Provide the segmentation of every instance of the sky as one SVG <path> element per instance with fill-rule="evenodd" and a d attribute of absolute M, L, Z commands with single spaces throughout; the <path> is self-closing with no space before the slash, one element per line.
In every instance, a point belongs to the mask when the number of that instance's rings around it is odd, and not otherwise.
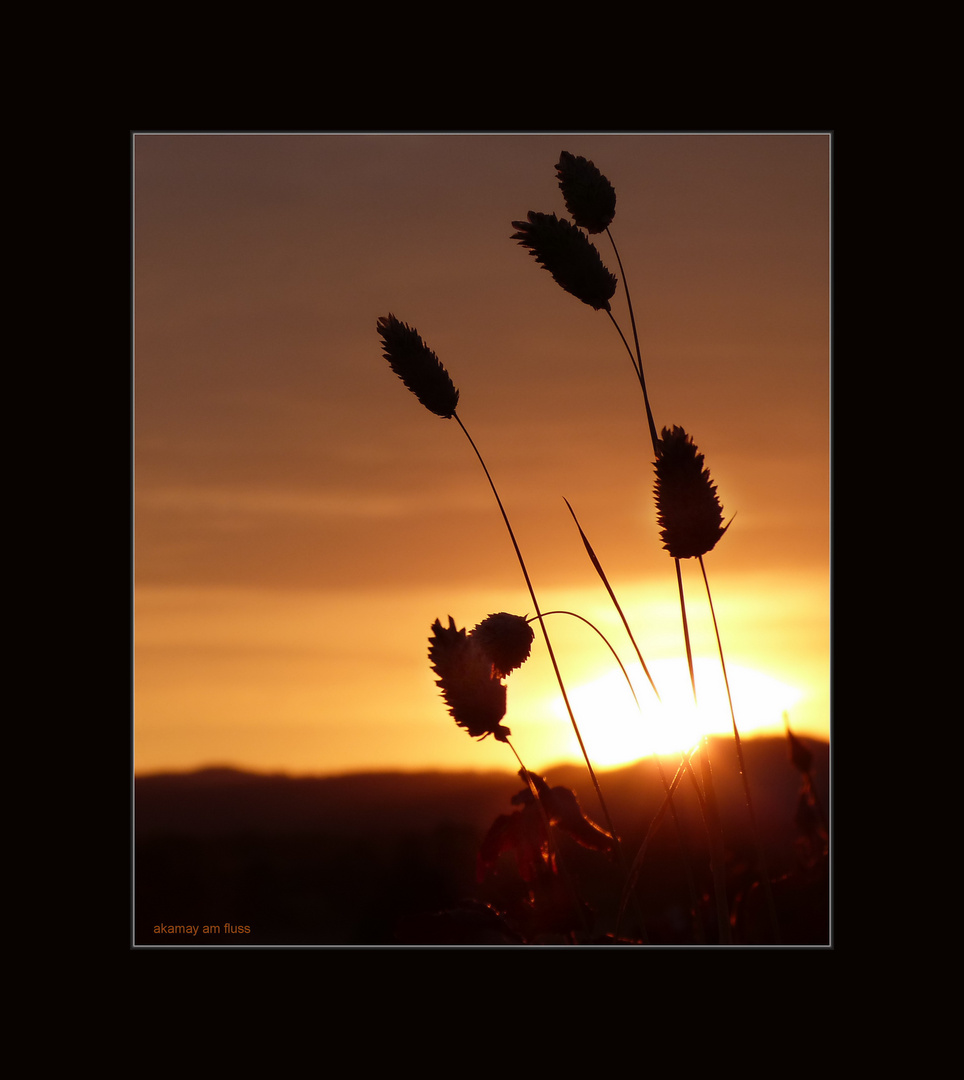
<path fill-rule="evenodd" d="M 697 713 L 688 687 L 675 567 L 659 538 L 653 499 L 653 454 L 632 364 L 609 317 L 566 293 L 511 236 L 529 210 L 567 216 L 555 169 L 562 150 L 591 159 L 617 190 L 612 232 L 630 290 L 656 424 L 684 426 L 703 453 L 731 527 L 704 559 L 740 734 L 783 731 L 784 713 L 796 734 L 830 737 L 830 136 L 826 133 L 142 133 L 132 136 L 134 531 L 134 765 L 139 774 L 220 765 L 301 775 L 396 769 L 513 769 L 519 766 L 504 743 L 474 740 L 448 716 L 426 656 L 433 621 L 470 628 L 492 612 L 534 615 L 531 599 L 486 477 L 457 422 L 427 412 L 383 359 L 376 321 L 390 312 L 418 331 L 460 389 L 458 414 L 484 458 L 512 523 L 539 601 L 546 623 L 588 752 L 603 767 L 679 742 L 689 724 L 728 731 L 732 723 L 703 579 L 696 559 L 681 562 L 697 675 Z M 511 743 L 530 769 L 580 757 L 539 632 L 530 659 L 506 681 Z M 635 654 L 566 509 L 567 498 L 597 553 L 660 692 L 659 702 L 631 661 Z M 592 237 L 605 265 L 621 279 L 612 314 L 630 337 L 623 283 L 608 237 Z M 637 707 L 603 634 L 637 687 Z"/>

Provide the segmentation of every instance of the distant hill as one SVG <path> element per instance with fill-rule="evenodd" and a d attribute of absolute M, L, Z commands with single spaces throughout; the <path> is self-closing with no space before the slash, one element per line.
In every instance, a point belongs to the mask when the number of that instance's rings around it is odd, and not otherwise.
<path fill-rule="evenodd" d="M 506 791 L 520 784 L 511 773 L 363 773 L 333 777 L 289 777 L 281 774 L 262 775 L 222 767 L 181 774 L 162 774 L 135 779 L 135 823 L 138 837 L 174 832 L 199 836 L 211 836 L 242 832 L 252 834 L 328 832 L 344 835 L 364 835 L 387 828 L 393 831 L 431 828 L 447 820 L 478 826 L 505 808 Z"/>
<path fill-rule="evenodd" d="M 479 844 L 496 817 L 513 813 L 512 796 L 524 786 L 514 773 L 372 773 L 322 778 L 295 778 L 218 768 L 189 773 L 146 776 L 135 779 L 135 941 L 147 945 L 330 944 L 353 945 L 397 945 L 400 921 L 480 895 L 475 863 Z M 802 777 L 791 764 L 785 739 L 745 739 L 746 764 L 771 877 L 793 868 L 798 844 L 796 814 Z M 599 772 L 599 780 L 614 822 L 628 851 L 636 851 L 664 797 L 655 762 L 648 760 L 629 767 Z M 710 753 L 727 842 L 737 861 L 749 858 L 752 841 L 732 740 L 717 740 Z M 545 774 L 550 785 L 574 789 L 585 814 L 600 824 L 603 818 L 586 770 L 566 765 Z M 699 860 L 702 821 L 688 784 L 682 784 L 675 804 Z M 824 808 L 829 804 L 829 749 L 826 743 L 802 740 L 813 756 L 813 777 Z M 676 834 L 664 823 L 648 860 L 655 881 L 661 880 L 654 867 L 673 856 Z M 222 926 L 220 935 L 198 936 L 155 931 L 160 926 Z M 224 931 L 224 926 L 249 927 L 247 932 Z M 585 857 L 579 848 L 572 860 Z"/>

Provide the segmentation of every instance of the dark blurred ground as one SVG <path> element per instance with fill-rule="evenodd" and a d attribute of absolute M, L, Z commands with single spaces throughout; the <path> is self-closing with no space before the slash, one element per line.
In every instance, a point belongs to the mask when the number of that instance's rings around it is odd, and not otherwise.
<path fill-rule="evenodd" d="M 512 798 L 524 785 L 512 774 L 377 774 L 309 779 L 254 775 L 221 769 L 136 779 L 134 853 L 134 941 L 136 946 L 385 946 L 439 944 L 513 944 L 533 936 L 524 887 L 511 856 L 502 857 L 495 873 L 477 882 L 476 861 L 480 845 L 495 818 L 513 813 Z M 763 846 L 780 918 L 782 944 L 826 946 L 830 940 L 828 864 L 814 847 L 813 822 L 799 817 L 802 775 L 791 765 L 786 740 L 745 740 L 744 749 Z M 692 912 L 709 888 L 709 863 L 699 810 L 685 783 L 676 799 L 679 827 L 667 817 L 649 846 L 637 890 L 637 904 L 650 945 L 712 944 L 715 932 L 710 909 L 694 920 Z M 713 769 L 724 821 L 730 901 L 740 938 L 751 944 L 770 944 L 769 924 L 755 872 L 755 850 L 731 741 L 722 740 L 712 748 Z M 610 811 L 631 862 L 663 798 L 653 761 L 599 774 Z M 606 854 L 581 848 L 562 837 L 559 853 L 600 934 L 615 927 L 622 875 Z M 598 823 L 603 819 L 586 771 L 568 767 L 548 772 L 547 782 L 576 790 L 584 812 Z M 813 758 L 814 787 L 824 810 L 829 807 L 828 745 L 803 739 Z M 157 931 L 158 926 L 198 926 L 197 936 Z M 484 904 L 509 915 L 500 922 Z"/>

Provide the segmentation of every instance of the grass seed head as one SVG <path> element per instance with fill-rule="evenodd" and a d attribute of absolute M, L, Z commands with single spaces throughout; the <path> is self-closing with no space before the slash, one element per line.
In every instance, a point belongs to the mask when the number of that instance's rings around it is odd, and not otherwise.
<path fill-rule="evenodd" d="M 655 464 L 656 472 L 655 496 L 663 546 L 675 558 L 690 558 L 702 556 L 713 548 L 725 531 L 722 525 L 723 511 L 708 469 L 704 467 L 704 458 L 683 428 L 675 426 L 671 429 L 663 428 L 659 456 Z"/>
<path fill-rule="evenodd" d="M 504 678 L 528 659 L 534 637 L 534 633 L 530 625 L 523 617 L 501 612 L 489 616 L 474 627 L 470 635 L 491 659 L 494 673 L 498 678 Z"/>
<path fill-rule="evenodd" d="M 492 660 L 474 637 L 467 636 L 465 629 L 457 629 L 453 619 L 449 615 L 449 626 L 444 628 L 438 619 L 433 623 L 428 655 L 432 668 L 439 677 L 437 681 L 450 712 L 456 723 L 473 737 L 481 739 L 492 733 L 497 741 L 506 741 L 511 731 L 499 723 L 506 713 L 506 688 L 494 673 Z"/>
<path fill-rule="evenodd" d="M 591 234 L 605 232 L 615 216 L 616 193 L 608 179 L 586 158 L 563 151 L 556 166 L 559 183 L 566 206 L 575 223 Z"/>
<path fill-rule="evenodd" d="M 518 231 L 511 237 L 529 250 L 538 263 L 550 272 L 554 279 L 563 289 L 597 310 L 611 311 L 609 301 L 616 291 L 617 279 L 606 268 L 597 250 L 582 231 L 568 221 L 558 219 L 555 214 L 544 214 L 531 211 L 527 215 L 527 221 L 515 221 L 511 223 Z"/>
<path fill-rule="evenodd" d="M 392 369 L 428 410 L 443 418 L 450 418 L 454 415 L 458 401 L 459 394 L 447 372 L 433 351 L 426 346 L 417 331 L 401 322 L 393 314 L 378 319 L 377 328 L 383 342 L 383 352 Z"/>

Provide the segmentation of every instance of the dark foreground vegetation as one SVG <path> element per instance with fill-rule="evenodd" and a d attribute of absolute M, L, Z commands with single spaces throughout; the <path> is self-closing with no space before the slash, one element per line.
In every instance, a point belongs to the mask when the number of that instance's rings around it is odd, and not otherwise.
<path fill-rule="evenodd" d="M 648 845 L 634 893 L 621 918 L 619 912 L 624 872 L 611 852 L 582 847 L 555 828 L 558 874 L 534 876 L 519 842 L 492 846 L 493 823 L 513 820 L 523 782 L 514 774 L 375 774 L 328 778 L 294 778 L 215 770 L 138 778 L 135 785 L 134 941 L 137 946 L 378 946 L 568 944 L 695 946 L 716 944 L 710 863 L 700 811 L 683 784 L 675 801 L 679 824 L 666 814 Z M 827 946 L 830 942 L 830 891 L 825 836 L 802 794 L 802 774 L 792 765 L 785 739 L 747 739 L 744 748 L 777 915 L 781 946 Z M 711 743 L 726 846 L 727 886 L 735 945 L 773 945 L 771 923 L 754 874 L 755 849 L 730 740 Z M 632 766 L 599 774 L 628 864 L 632 862 L 664 798 L 652 760 Z M 547 783 L 575 791 L 586 817 L 599 820 L 584 770 L 566 767 L 547 772 Z M 824 809 L 829 801 L 827 744 L 801 740 L 812 756 L 813 788 Z M 547 881 L 560 891 L 558 919 L 544 890 Z M 572 930 L 572 897 L 578 897 L 580 928 Z M 479 859 L 488 839 L 490 859 Z"/>

